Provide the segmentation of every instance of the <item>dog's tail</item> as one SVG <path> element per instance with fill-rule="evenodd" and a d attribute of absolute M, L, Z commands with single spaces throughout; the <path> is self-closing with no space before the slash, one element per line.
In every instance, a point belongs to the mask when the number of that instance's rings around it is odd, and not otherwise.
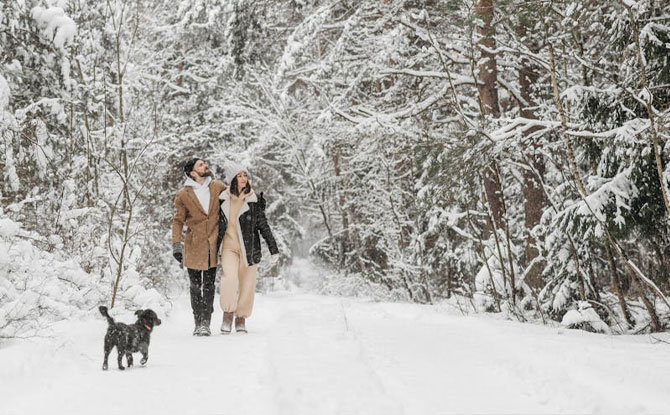
<path fill-rule="evenodd" d="M 110 325 L 116 324 L 115 323 L 114 319 L 110 316 L 109 316 L 107 307 L 103 306 L 100 306 L 99 309 L 100 313 L 105 317 Z"/>

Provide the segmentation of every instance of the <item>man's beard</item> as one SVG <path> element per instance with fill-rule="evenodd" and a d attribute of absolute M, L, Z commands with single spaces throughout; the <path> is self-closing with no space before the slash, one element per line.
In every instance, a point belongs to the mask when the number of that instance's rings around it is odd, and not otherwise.
<path fill-rule="evenodd" d="M 202 173 L 196 172 L 197 175 L 202 178 L 203 177 L 208 177 L 212 176 L 212 174 L 211 170 L 207 169 L 206 171 Z"/>

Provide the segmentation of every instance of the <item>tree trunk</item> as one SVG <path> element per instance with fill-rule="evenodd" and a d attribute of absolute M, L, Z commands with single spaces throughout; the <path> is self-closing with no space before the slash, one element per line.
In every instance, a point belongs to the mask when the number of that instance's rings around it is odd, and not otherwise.
<path fill-rule="evenodd" d="M 605 248 L 609 264 L 610 264 L 612 278 L 611 279 L 611 285 L 614 291 L 616 292 L 623 315 L 629 328 L 634 326 L 634 321 L 633 323 L 632 317 L 629 311 L 622 291 L 620 277 L 617 272 L 615 263 L 613 255 L 611 250 L 609 240 L 605 244 Z"/>
<path fill-rule="evenodd" d="M 498 118 L 500 114 L 498 98 L 497 83 L 497 67 L 495 51 L 496 45 L 494 35 L 494 31 L 491 25 L 494 14 L 494 5 L 493 0 L 479 0 L 476 9 L 476 15 L 480 22 L 477 31 L 480 36 L 477 46 L 480 52 L 480 60 L 478 64 L 479 78 L 478 87 L 483 113 Z"/>
<path fill-rule="evenodd" d="M 480 21 L 477 31 L 480 36 L 477 46 L 480 52 L 480 59 L 478 63 L 478 88 L 481 110 L 484 116 L 489 115 L 497 119 L 500 115 L 497 85 L 497 65 L 496 60 L 494 31 L 491 25 L 494 13 L 494 5 L 493 0 L 479 0 L 476 7 L 476 16 Z M 495 229 L 503 229 L 503 206 L 501 190 L 499 179 L 496 173 L 498 169 L 492 160 L 489 165 L 485 168 L 483 174 L 486 199 L 491 209 L 494 223 L 489 223 L 487 231 Z"/>
<path fill-rule="evenodd" d="M 366 272 L 366 267 L 363 261 L 359 238 L 357 233 L 350 225 L 350 219 L 351 208 L 347 210 L 347 202 L 346 198 L 347 184 L 347 178 L 341 175 L 340 158 L 339 147 L 335 147 L 332 153 L 332 157 L 335 175 L 338 179 L 338 185 L 339 189 L 338 206 L 341 215 L 343 232 L 344 239 L 341 242 L 340 247 L 339 260 L 342 267 L 344 265 L 346 254 L 351 251 L 351 246 L 352 242 L 355 251 L 356 259 L 361 272 Z"/>
<path fill-rule="evenodd" d="M 532 263 L 539 253 L 536 247 L 536 242 L 531 232 L 534 227 L 539 224 L 545 204 L 545 196 L 539 179 L 544 177 L 545 168 L 543 158 L 537 151 L 538 147 L 534 139 L 529 141 L 523 150 L 528 156 L 530 170 L 525 170 L 523 174 L 524 182 L 523 192 L 524 196 L 526 240 L 525 253 L 526 264 L 532 264 L 526 272 L 525 282 L 533 289 L 539 290 L 545 285 L 541 275 L 545 264 L 544 260 Z M 537 83 L 539 76 L 539 68 L 526 57 L 522 55 L 519 70 L 519 77 L 520 93 L 523 100 L 520 110 L 520 115 L 525 118 L 532 119 L 537 119 L 535 108 L 536 104 L 533 95 L 533 86 Z M 528 16 L 521 14 L 520 23 L 517 29 L 517 33 L 522 39 L 526 37 L 530 22 Z M 540 49 L 536 46 L 534 41 L 525 42 L 530 45 L 534 53 Z M 538 128 L 531 128 L 523 133 L 526 137 L 534 133 Z"/>

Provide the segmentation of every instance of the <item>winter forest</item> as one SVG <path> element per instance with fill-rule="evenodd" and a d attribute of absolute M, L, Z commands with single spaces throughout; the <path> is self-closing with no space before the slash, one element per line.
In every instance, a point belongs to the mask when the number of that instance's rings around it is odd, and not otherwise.
<path fill-rule="evenodd" d="M 670 1 L 659 0 L 1 0 L 0 17 L 0 341 L 38 337 L 52 323 L 90 314 L 101 303 L 128 310 L 149 306 L 166 314 L 189 283 L 172 256 L 170 236 L 175 194 L 183 185 L 182 163 L 192 157 L 203 157 L 221 180 L 231 159 L 247 165 L 255 188 L 267 198 L 266 212 L 280 249 L 279 267 L 261 263 L 258 290 L 289 289 L 297 283 L 290 269 L 298 258 L 318 267 L 318 276 L 306 277 L 311 293 L 344 298 L 358 297 L 396 304 L 449 305 L 464 315 L 493 315 L 500 320 L 618 335 L 662 335 L 670 323 L 670 132 Z"/>

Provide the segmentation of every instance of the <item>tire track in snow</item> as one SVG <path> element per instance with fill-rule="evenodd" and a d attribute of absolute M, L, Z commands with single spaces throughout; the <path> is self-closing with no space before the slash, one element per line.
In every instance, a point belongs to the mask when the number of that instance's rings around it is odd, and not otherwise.
<path fill-rule="evenodd" d="M 430 306 L 400 304 L 358 303 L 352 304 L 351 314 L 355 315 L 356 327 L 365 346 L 374 357 L 373 362 L 390 390 L 396 394 L 403 394 L 407 414 L 417 414 L 488 413 L 492 414 L 515 413 L 548 413 L 545 406 L 538 403 L 534 396 L 522 395 L 516 388 L 516 382 L 505 373 L 496 373 L 487 354 L 486 334 L 471 330 L 468 318 L 437 315 Z"/>
<path fill-rule="evenodd" d="M 268 333 L 268 343 L 270 359 L 278 384 L 277 399 L 281 414 L 301 415 L 358 414 L 400 414 L 400 406 L 396 398 L 385 390 L 376 373 L 370 367 L 357 339 L 346 328 L 338 299 L 315 296 L 292 296 L 287 303 L 278 304 L 284 300 L 273 298 L 274 307 L 278 314 L 275 324 Z"/>
<path fill-rule="evenodd" d="M 388 379 L 379 371 L 380 361 L 382 361 L 384 366 L 389 364 L 393 365 L 395 362 L 387 357 L 383 356 L 366 346 L 363 341 L 356 328 L 356 321 L 351 319 L 346 315 L 349 308 L 349 301 L 345 299 L 340 299 L 339 301 L 347 331 L 351 333 L 356 342 L 361 358 L 370 372 L 374 373 L 374 377 L 388 396 L 394 396 L 391 391 L 394 390 L 388 386 Z M 406 414 L 404 402 L 394 398 L 395 414 Z"/>

